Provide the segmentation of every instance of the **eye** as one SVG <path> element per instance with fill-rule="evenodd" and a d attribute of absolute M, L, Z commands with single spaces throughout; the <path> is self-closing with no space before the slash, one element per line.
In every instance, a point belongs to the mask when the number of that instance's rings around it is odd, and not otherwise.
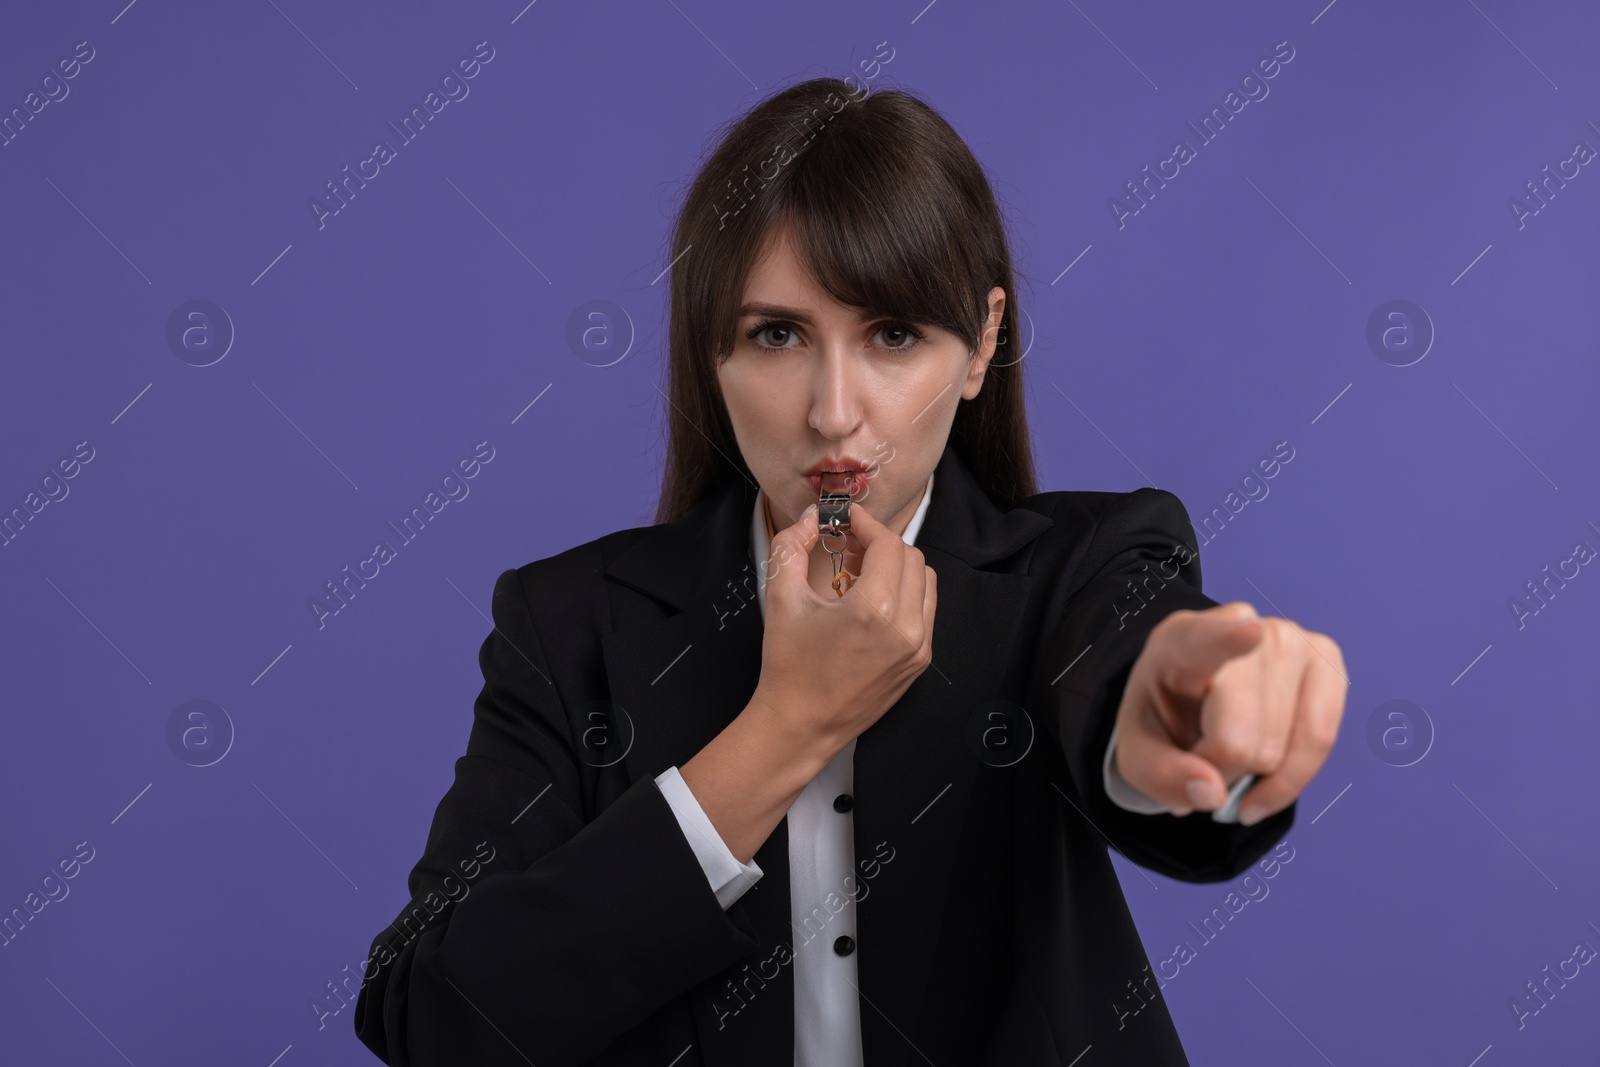
<path fill-rule="evenodd" d="M 776 319 L 767 319 L 759 322 L 746 334 L 747 338 L 755 343 L 757 347 L 765 349 L 776 350 L 795 346 L 783 343 L 794 333 L 790 324 Z M 775 335 L 776 344 L 766 344 L 758 340 L 758 336 L 769 330 Z"/>
<path fill-rule="evenodd" d="M 897 321 L 889 321 L 881 325 L 878 332 L 887 336 L 898 335 L 901 339 L 901 343 L 893 343 L 883 346 L 892 351 L 907 351 L 922 343 L 925 335 L 908 323 Z"/>
<path fill-rule="evenodd" d="M 748 331 L 745 337 L 759 348 L 770 351 L 779 351 L 798 346 L 786 343 L 795 333 L 792 323 L 776 319 L 763 319 Z M 879 324 L 874 336 L 882 335 L 888 343 L 878 345 L 885 350 L 893 352 L 906 352 L 924 343 L 925 334 L 909 323 L 898 320 L 887 320 Z M 764 333 L 768 336 L 769 343 L 759 340 Z"/>

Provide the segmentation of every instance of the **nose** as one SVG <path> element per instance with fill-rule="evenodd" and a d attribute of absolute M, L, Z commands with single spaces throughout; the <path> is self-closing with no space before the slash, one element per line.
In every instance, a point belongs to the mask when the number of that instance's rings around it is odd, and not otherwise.
<path fill-rule="evenodd" d="M 830 441 L 848 439 L 861 425 L 863 410 L 861 361 L 845 342 L 836 341 L 825 346 L 814 365 L 809 425 Z"/>

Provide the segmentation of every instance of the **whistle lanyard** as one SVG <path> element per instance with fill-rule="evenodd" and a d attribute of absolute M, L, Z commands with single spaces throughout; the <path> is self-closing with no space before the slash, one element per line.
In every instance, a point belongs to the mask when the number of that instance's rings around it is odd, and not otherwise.
<path fill-rule="evenodd" d="M 848 512 L 850 497 L 848 493 L 836 494 L 824 491 L 819 498 L 818 511 L 819 535 L 833 565 L 834 573 L 832 585 L 837 595 L 841 598 L 851 586 L 853 578 L 844 568 L 844 558 L 849 528 Z M 772 517 L 768 498 L 763 493 L 763 511 L 770 544 L 776 535 L 775 525 Z M 831 540 L 837 540 L 837 548 L 832 545 Z"/>

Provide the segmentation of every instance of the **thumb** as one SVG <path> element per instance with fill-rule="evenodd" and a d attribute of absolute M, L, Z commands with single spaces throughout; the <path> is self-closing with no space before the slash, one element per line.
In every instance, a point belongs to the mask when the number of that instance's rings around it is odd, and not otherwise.
<path fill-rule="evenodd" d="M 1142 708 L 1125 717 L 1118 729 L 1117 748 L 1113 758 L 1116 769 L 1130 785 L 1171 809 L 1174 815 L 1185 816 L 1196 810 L 1214 810 L 1223 804 L 1228 789 L 1219 769 L 1207 760 L 1175 744 L 1151 708 Z"/>

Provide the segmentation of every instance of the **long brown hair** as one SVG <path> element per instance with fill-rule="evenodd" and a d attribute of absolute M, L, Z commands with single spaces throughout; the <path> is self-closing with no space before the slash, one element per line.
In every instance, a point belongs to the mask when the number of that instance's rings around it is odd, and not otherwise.
<path fill-rule="evenodd" d="M 744 283 L 770 232 L 790 226 L 797 254 L 823 290 L 841 304 L 951 330 L 976 353 L 988 314 L 987 292 L 998 285 L 1007 293 L 996 351 L 978 397 L 959 402 L 948 443 L 994 502 L 1004 509 L 1037 492 L 1021 373 L 1018 304 L 1006 225 L 982 166 L 952 127 L 929 104 L 901 89 L 857 89 L 840 78 L 816 78 L 777 92 L 731 124 L 693 181 L 672 229 L 667 374 L 667 453 L 656 523 L 674 522 L 709 492 L 735 477 L 755 481 L 738 448 L 715 371 L 732 353 Z"/>

